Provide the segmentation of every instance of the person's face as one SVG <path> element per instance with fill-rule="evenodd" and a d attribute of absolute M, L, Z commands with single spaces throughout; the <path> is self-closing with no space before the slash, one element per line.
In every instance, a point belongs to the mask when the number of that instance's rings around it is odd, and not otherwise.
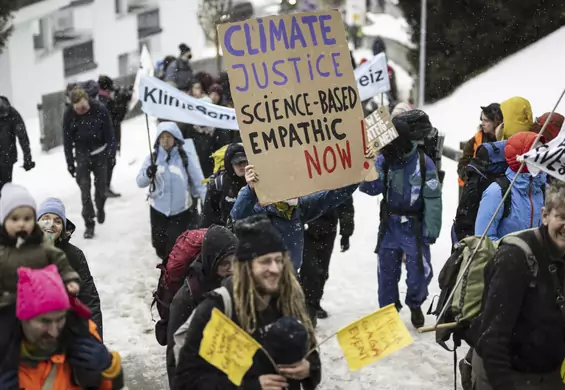
<path fill-rule="evenodd" d="M 215 104 L 219 104 L 221 100 L 221 95 L 216 92 L 211 92 L 209 95 L 214 105 Z"/>
<path fill-rule="evenodd" d="M 481 112 L 481 129 L 486 133 L 491 134 L 495 134 L 495 125 L 493 121 L 488 119 L 483 112 L 482 114 Z"/>
<path fill-rule="evenodd" d="M 63 231 L 63 220 L 57 215 L 48 213 L 41 216 L 38 222 L 39 225 L 46 235 L 52 239 L 52 241 L 56 241 L 61 235 Z"/>
<path fill-rule="evenodd" d="M 244 177 L 245 175 L 245 168 L 248 164 L 248 161 L 243 161 L 236 164 L 232 164 L 232 166 L 236 175 L 239 177 Z"/>
<path fill-rule="evenodd" d="M 75 112 L 79 115 L 83 115 L 87 113 L 90 109 L 90 106 L 88 100 L 83 98 L 78 102 L 72 105 Z"/>
<path fill-rule="evenodd" d="M 203 93 L 201 84 L 199 83 L 195 83 L 192 88 L 192 96 L 198 98 L 202 97 Z"/>
<path fill-rule="evenodd" d="M 181 56 L 181 58 L 187 61 L 191 60 L 192 56 L 191 51 L 190 51 L 183 53 Z"/>
<path fill-rule="evenodd" d="M 282 252 L 276 252 L 274 253 L 270 253 L 256 258 L 252 260 L 251 265 L 252 274 L 255 282 L 260 292 L 271 295 L 276 294 L 279 290 L 281 277 L 284 266 L 284 256 Z"/>
<path fill-rule="evenodd" d="M 221 277 L 222 278 L 233 275 L 233 264 L 235 259 L 235 255 L 229 255 L 220 260 L 217 267 L 217 275 Z"/>
<path fill-rule="evenodd" d="M 168 151 L 168 150 L 172 149 L 175 143 L 175 138 L 171 134 L 167 132 L 163 132 L 159 137 L 159 145 Z"/>
<path fill-rule="evenodd" d="M 565 253 L 565 205 L 557 208 L 553 208 L 549 213 L 544 207 L 542 210 L 542 219 L 544 224 L 547 228 L 549 236 L 561 253 Z"/>
<path fill-rule="evenodd" d="M 20 236 L 26 237 L 31 234 L 34 228 L 36 222 L 35 219 L 35 214 L 33 209 L 29 207 L 18 207 L 11 212 L 8 216 L 4 222 L 4 227 L 8 235 L 13 238 Z"/>
<path fill-rule="evenodd" d="M 59 337 L 66 323 L 67 310 L 63 311 L 57 311 L 45 314 L 42 315 L 27 321 L 22 321 L 22 329 L 27 342 L 41 350 L 46 351 L 51 351 L 56 349 Z"/>

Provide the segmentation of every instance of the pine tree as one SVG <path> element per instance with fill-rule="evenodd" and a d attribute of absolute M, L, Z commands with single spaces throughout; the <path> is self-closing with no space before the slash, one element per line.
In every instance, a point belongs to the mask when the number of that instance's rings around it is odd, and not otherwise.
<path fill-rule="evenodd" d="M 430 102 L 443 98 L 464 82 L 487 69 L 502 59 L 551 33 L 565 24 L 565 3 L 559 0 L 540 0 L 533 2 L 518 0 L 428 0 L 426 86 L 426 101 Z M 399 5 L 412 29 L 412 40 L 418 47 L 410 53 L 410 60 L 418 70 L 420 30 L 421 0 L 400 0 Z"/>
<path fill-rule="evenodd" d="M 5 47 L 8 40 L 13 30 L 13 25 L 12 27 L 11 22 L 13 15 L 13 11 L 17 10 L 19 3 L 15 0 L 0 0 L 0 54 Z"/>

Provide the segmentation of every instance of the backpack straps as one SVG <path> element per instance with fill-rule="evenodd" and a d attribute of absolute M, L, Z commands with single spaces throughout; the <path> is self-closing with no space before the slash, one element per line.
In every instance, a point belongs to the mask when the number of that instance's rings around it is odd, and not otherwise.
<path fill-rule="evenodd" d="M 504 195 L 507 191 L 510 186 L 510 181 L 505 175 L 496 178 L 495 181 L 500 187 L 501 189 L 502 197 L 504 197 Z M 503 216 L 502 218 L 506 218 L 510 215 L 511 207 L 511 192 L 504 201 Z"/>
<path fill-rule="evenodd" d="M 526 264 L 531 272 L 533 277 L 529 287 L 535 287 L 539 271 L 539 264 L 529 244 L 524 240 L 516 235 L 509 235 L 501 238 L 501 244 L 507 244 L 516 246 L 522 250 L 526 256 Z M 533 229 L 536 235 L 536 239 L 539 241 L 539 229 Z"/>

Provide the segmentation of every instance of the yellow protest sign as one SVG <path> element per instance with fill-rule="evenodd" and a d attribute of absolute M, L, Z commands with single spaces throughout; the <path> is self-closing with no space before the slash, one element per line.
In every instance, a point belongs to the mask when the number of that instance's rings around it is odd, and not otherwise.
<path fill-rule="evenodd" d="M 360 319 L 340 330 L 337 335 L 338 341 L 351 371 L 355 371 L 411 344 L 413 340 L 406 327 L 400 318 L 395 306 L 392 304 L 379 310 L 374 313 Z"/>
<path fill-rule="evenodd" d="M 226 374 L 231 382 L 240 387 L 244 374 L 250 369 L 253 363 L 253 357 L 257 350 L 261 348 L 260 344 L 256 341 L 247 333 L 227 317 L 219 310 L 214 308 L 212 312 L 211 318 L 204 330 L 199 353 L 202 358 Z"/>

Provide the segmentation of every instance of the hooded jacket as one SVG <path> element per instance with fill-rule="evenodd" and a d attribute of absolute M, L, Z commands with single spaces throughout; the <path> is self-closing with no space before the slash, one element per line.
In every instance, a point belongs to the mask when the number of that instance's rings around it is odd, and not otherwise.
<path fill-rule="evenodd" d="M 513 97 L 501 103 L 500 107 L 503 117 L 504 128 L 501 140 L 507 140 L 516 133 L 530 131 L 533 124 L 533 115 L 531 106 L 529 101 L 521 97 Z"/>
<path fill-rule="evenodd" d="M 322 191 L 299 198 L 297 206 L 289 206 L 284 211 L 272 204 L 265 207 L 259 205 L 256 193 L 247 185 L 241 189 L 231 213 L 231 217 L 235 221 L 246 218 L 255 214 L 266 214 L 270 219 L 273 225 L 280 232 L 289 251 L 295 270 L 298 271 L 302 263 L 304 243 L 304 224 L 316 219 L 330 210 L 341 205 L 352 195 L 359 186 L 359 184 L 355 184 L 344 188 L 327 191 Z"/>
<path fill-rule="evenodd" d="M 173 351 L 174 347 L 174 334 L 184 322 L 188 320 L 193 311 L 202 298 L 204 294 L 216 288 L 220 287 L 222 281 L 221 277 L 217 275 L 217 268 L 220 261 L 225 258 L 235 253 L 237 243 L 237 239 L 233 233 L 224 227 L 218 226 L 212 226 L 207 231 L 203 239 L 201 252 L 197 260 L 191 264 L 186 278 L 182 286 L 174 297 L 169 309 L 170 310 L 167 334 L 167 351 L 166 355 L 169 383 L 172 384 L 175 368 L 175 360 Z"/>
<path fill-rule="evenodd" d="M 59 249 L 43 244 L 43 232 L 40 227 L 36 224 L 33 231 L 25 241 L 18 249 L 16 246 L 16 239 L 9 237 L 2 226 L 0 224 L 0 308 L 16 303 L 17 279 L 17 269 L 20 267 L 26 267 L 34 269 L 40 269 L 52 264 L 56 265 L 65 284 L 73 281 L 80 282 L 79 275 L 70 265 L 64 252 Z"/>
<path fill-rule="evenodd" d="M 178 364 L 173 383 L 172 390 L 237 390 L 261 390 L 259 379 L 260 375 L 275 374 L 274 368 L 266 356 L 260 352 L 256 353 L 253 358 L 253 364 L 244 377 L 240 387 L 236 387 L 223 372 L 208 363 L 199 356 L 199 351 L 203 331 L 211 317 L 211 313 L 214 308 L 224 311 L 223 300 L 218 294 L 211 292 L 197 308 L 190 326 L 185 342 L 180 351 Z M 310 363 L 310 376 L 302 381 L 288 380 L 288 390 L 314 390 L 321 381 L 321 365 L 319 353 L 315 351 L 306 358 Z M 266 342 L 265 335 L 268 327 L 282 317 L 276 299 L 272 299 L 269 307 L 257 315 L 257 331 L 251 335 L 256 341 L 265 346 Z M 226 281 L 225 285 L 230 293 L 233 303 L 233 279 L 231 278 Z M 239 321 L 234 311 L 232 319 L 239 326 Z"/>
<path fill-rule="evenodd" d="M 24 161 L 31 161 L 32 157 L 31 158 L 30 144 L 24 121 L 16 109 L 12 107 L 8 99 L 0 95 L 0 166 L 10 166 L 16 163 L 18 154 L 16 143 L 16 138 L 19 140 L 20 146 L 24 154 Z"/>
<path fill-rule="evenodd" d="M 209 181 L 202 213 L 202 218 L 201 227 L 205 228 L 215 224 L 226 226 L 227 223 L 239 192 L 246 184 L 245 178 L 237 176 L 230 161 L 236 153 L 244 153 L 244 147 L 240 144 L 231 144 L 228 147 L 224 156 L 224 170 L 219 172 L 211 177 Z"/>
<path fill-rule="evenodd" d="M 66 236 L 60 239 L 56 242 L 55 246 L 64 252 L 71 266 L 78 274 L 81 280 L 81 289 L 78 296 L 79 300 L 89 307 L 92 313 L 91 319 L 97 326 L 100 337 L 103 338 L 103 324 L 100 301 L 99 294 L 90 271 L 89 266 L 83 251 L 69 242 L 76 227 L 71 221 L 67 219 L 66 224 Z"/>
<path fill-rule="evenodd" d="M 193 70 L 189 62 L 181 58 L 178 58 L 169 64 L 165 71 L 164 81 L 169 83 L 173 83 L 175 87 L 182 91 L 187 90 L 191 87 L 193 76 Z"/>
<path fill-rule="evenodd" d="M 189 148 L 183 146 L 185 142 L 177 125 L 173 122 L 161 122 L 157 127 L 155 148 L 157 153 L 155 163 L 158 167 L 156 177 L 151 180 L 147 175 L 147 169 L 152 163 L 153 156 L 147 156 L 137 176 L 137 185 L 141 188 L 147 187 L 153 182 L 156 189 L 148 194 L 151 207 L 165 216 L 173 216 L 188 210 L 192 205 L 192 197 L 205 199 L 206 187 L 201 184 L 204 178 L 201 170 L 196 162 L 198 158 Z M 175 138 L 176 144 L 168 152 L 158 144 L 159 136 L 164 132 L 168 132 Z M 179 148 L 183 148 L 187 158 L 187 167 L 185 168 Z"/>

